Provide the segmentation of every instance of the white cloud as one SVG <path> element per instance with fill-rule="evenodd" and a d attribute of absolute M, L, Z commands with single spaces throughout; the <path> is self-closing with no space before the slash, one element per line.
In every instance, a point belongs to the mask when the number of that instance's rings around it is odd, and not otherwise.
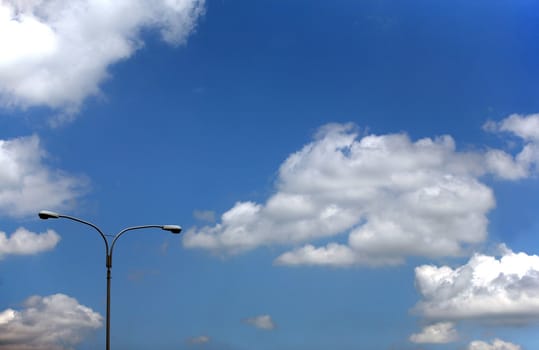
<path fill-rule="evenodd" d="M 96 312 L 81 304 L 75 299 L 63 294 L 55 294 L 46 297 L 34 296 L 27 299 L 24 304 L 24 309 L 20 310 L 8 309 L 0 312 L 0 349 L 4 350 L 66 350 L 81 342 L 87 333 L 102 326 L 102 317 Z"/>
<path fill-rule="evenodd" d="M 421 333 L 412 334 L 410 337 L 410 341 L 416 343 L 420 343 L 443 344 L 453 342 L 458 339 L 458 334 L 455 328 L 455 324 L 451 322 L 440 322 L 424 327 Z"/>
<path fill-rule="evenodd" d="M 259 329 L 266 330 L 272 330 L 276 328 L 276 325 L 272 319 L 270 315 L 261 315 L 245 319 L 244 321 L 245 323 L 253 326 Z"/>
<path fill-rule="evenodd" d="M 527 141 L 539 141 L 539 114 L 523 115 L 513 114 L 496 124 L 496 129 L 500 131 L 509 132 L 514 134 L 518 136 Z"/>
<path fill-rule="evenodd" d="M 415 311 L 429 319 L 446 320 L 473 319 L 486 322 L 494 322 L 502 324 L 522 324 L 539 320 L 539 256 L 512 252 L 506 248 L 500 259 L 493 256 L 476 254 L 464 265 L 454 269 L 447 266 L 422 265 L 415 269 L 416 279 L 416 286 L 423 299 L 415 306 Z"/>
<path fill-rule="evenodd" d="M 510 133 L 520 138 L 524 141 L 524 145 L 521 151 L 515 157 L 501 150 L 492 150 L 486 153 L 486 162 L 490 171 L 502 178 L 513 180 L 525 178 L 539 171 L 539 114 L 523 115 L 513 114 L 499 122 L 488 121 L 484 126 L 485 130 L 493 132 L 505 132 Z"/>
<path fill-rule="evenodd" d="M 49 230 L 44 233 L 37 234 L 29 231 L 24 228 L 19 228 L 9 237 L 7 237 L 6 233 L 0 231 L 0 260 L 7 255 L 29 255 L 53 249 L 60 240 L 60 236 L 52 230 Z"/>
<path fill-rule="evenodd" d="M 0 2 L 0 101 L 5 106 L 23 107 L 44 105 L 55 108 L 61 108 L 68 113 L 74 112 L 85 98 L 99 93 L 99 85 L 107 76 L 107 66 L 128 58 L 143 45 L 140 35 L 143 28 L 157 28 L 166 42 L 175 45 L 182 44 L 193 30 L 197 20 L 204 10 L 204 0 L 124 0 L 110 1 L 88 0 L 52 0 L 48 1 L 34 0 L 8 0 Z"/>
<path fill-rule="evenodd" d="M 183 239 L 184 246 L 234 254 L 264 245 L 281 244 L 298 244 L 344 233 L 349 235 L 347 244 L 330 243 L 322 248 L 310 244 L 284 254 L 275 260 L 277 264 L 308 265 L 394 264 L 402 262 L 405 257 L 410 255 L 431 257 L 463 255 L 469 246 L 483 241 L 486 237 L 487 220 L 486 215 L 495 204 L 492 190 L 477 180 L 485 171 L 482 155 L 477 153 L 458 152 L 451 136 L 413 141 L 404 134 L 370 135 L 359 138 L 352 125 L 331 124 L 321 128 L 315 140 L 289 156 L 280 168 L 275 193 L 263 204 L 252 202 L 238 202 L 222 216 L 217 225 L 188 230 Z"/>
<path fill-rule="evenodd" d="M 512 343 L 503 341 L 499 339 L 495 339 L 491 344 L 481 341 L 474 341 L 469 344 L 468 349 L 469 350 L 521 350 L 520 346 Z"/>
<path fill-rule="evenodd" d="M 72 206 L 77 197 L 86 191 L 86 183 L 84 179 L 71 176 L 63 172 L 50 169 L 43 162 L 46 155 L 37 136 L 16 138 L 11 140 L 0 140 L 0 214 L 15 216 L 34 215 L 43 208 L 60 209 Z"/>
<path fill-rule="evenodd" d="M 204 344 L 210 342 L 210 337 L 205 335 L 201 335 L 203 336 L 192 337 L 188 339 L 188 343 L 191 344 Z"/>
<path fill-rule="evenodd" d="M 287 252 L 278 257 L 274 262 L 278 265 L 312 265 L 343 266 L 352 265 L 358 263 L 358 258 L 353 250 L 348 246 L 335 243 L 331 243 L 324 247 L 316 247 L 310 244 L 290 252 Z"/>
<path fill-rule="evenodd" d="M 521 161 L 516 160 L 509 154 L 501 150 L 489 150 L 485 155 L 485 159 L 487 166 L 492 173 L 501 178 L 509 180 L 516 180 L 528 177 L 529 176 L 528 165 Z"/>

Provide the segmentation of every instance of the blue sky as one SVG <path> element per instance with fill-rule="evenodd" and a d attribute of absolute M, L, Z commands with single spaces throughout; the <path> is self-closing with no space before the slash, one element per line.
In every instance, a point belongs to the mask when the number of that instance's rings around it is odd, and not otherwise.
<path fill-rule="evenodd" d="M 533 1 L 229 1 L 208 0 L 99 2 L 91 0 L 5 1 L 0 6 L 0 350 L 104 348 L 105 274 L 103 242 L 95 231 L 68 220 L 39 221 L 37 211 L 47 209 L 89 220 L 111 235 L 130 225 L 179 224 L 185 231 L 178 237 L 159 230 L 130 232 L 115 247 L 112 287 L 112 346 L 116 349 L 256 349 L 308 350 L 396 349 L 531 350 L 539 346 L 536 334 L 539 317 L 538 194 L 539 184 L 539 5 Z"/>

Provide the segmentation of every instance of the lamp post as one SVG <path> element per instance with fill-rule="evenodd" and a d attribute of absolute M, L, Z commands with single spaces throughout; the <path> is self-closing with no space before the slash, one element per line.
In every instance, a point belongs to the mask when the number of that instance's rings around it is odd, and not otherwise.
<path fill-rule="evenodd" d="M 182 229 L 180 226 L 174 225 L 148 225 L 129 227 L 122 230 L 114 236 L 110 245 L 106 235 L 94 224 L 78 218 L 66 215 L 59 214 L 51 211 L 44 210 L 39 212 L 39 218 L 44 220 L 49 219 L 54 219 L 63 218 L 78 222 L 92 227 L 100 234 L 104 241 L 106 250 L 107 287 L 107 297 L 106 320 L 106 350 L 110 350 L 110 299 L 111 277 L 112 259 L 113 249 L 116 242 L 124 233 L 134 230 L 150 228 L 158 228 L 178 235 Z"/>

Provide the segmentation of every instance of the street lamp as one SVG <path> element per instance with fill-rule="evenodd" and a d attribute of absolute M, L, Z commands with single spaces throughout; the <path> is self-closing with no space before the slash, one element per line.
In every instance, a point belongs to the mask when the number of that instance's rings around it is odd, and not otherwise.
<path fill-rule="evenodd" d="M 129 231 L 148 228 L 159 228 L 163 230 L 168 231 L 174 234 L 179 234 L 183 228 L 177 225 L 148 225 L 129 227 L 122 230 L 114 236 L 110 245 L 109 244 L 107 237 L 97 226 L 87 221 L 71 216 L 59 214 L 58 213 L 46 210 L 43 210 L 38 213 L 38 217 L 44 220 L 49 219 L 54 219 L 63 218 L 78 222 L 92 227 L 100 234 L 104 241 L 106 250 L 107 285 L 107 298 L 106 321 L 106 350 L 110 350 L 110 297 L 111 277 L 112 259 L 113 249 L 116 242 L 124 233 Z"/>

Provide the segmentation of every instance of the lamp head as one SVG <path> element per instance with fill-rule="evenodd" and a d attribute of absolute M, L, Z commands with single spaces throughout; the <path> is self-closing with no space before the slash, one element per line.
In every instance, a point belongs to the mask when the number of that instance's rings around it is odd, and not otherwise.
<path fill-rule="evenodd" d="M 182 230 L 182 228 L 180 226 L 176 225 L 164 225 L 163 224 L 162 229 L 170 232 L 175 234 L 179 234 Z"/>
<path fill-rule="evenodd" d="M 58 213 L 46 210 L 43 210 L 38 213 L 39 218 L 46 220 L 46 219 L 55 218 L 59 218 L 60 216 Z"/>

